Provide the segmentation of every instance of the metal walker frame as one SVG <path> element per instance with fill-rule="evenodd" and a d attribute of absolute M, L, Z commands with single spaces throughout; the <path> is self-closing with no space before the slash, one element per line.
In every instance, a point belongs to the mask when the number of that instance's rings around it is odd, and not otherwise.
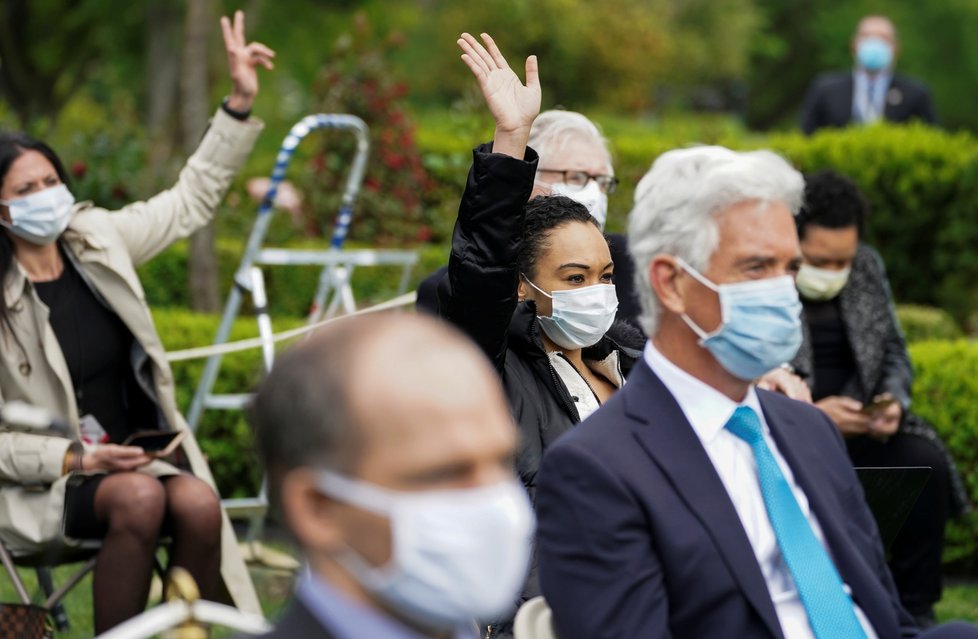
<path fill-rule="evenodd" d="M 363 180 L 369 153 L 368 127 L 359 117 L 343 114 L 316 114 L 307 116 L 295 124 L 284 139 L 276 158 L 269 187 L 261 203 L 223 312 L 214 345 L 227 343 L 244 295 L 251 295 L 261 340 L 265 372 L 270 371 L 274 362 L 274 346 L 271 320 L 268 313 L 262 266 L 318 265 L 322 268 L 308 319 L 310 324 L 341 311 L 348 314 L 357 310 L 350 279 L 355 268 L 384 265 L 402 266 L 398 295 L 404 293 L 409 283 L 412 269 L 418 262 L 417 252 L 409 251 L 342 248 L 352 220 L 354 206 Z M 322 128 L 349 131 L 356 136 L 356 151 L 346 182 L 329 247 L 322 250 L 267 248 L 263 246 L 274 208 L 273 203 L 290 161 L 299 143 L 312 131 Z M 208 409 L 241 410 L 251 398 L 250 394 L 212 394 L 223 356 L 218 354 L 209 356 L 186 419 L 192 431 L 197 431 L 203 412 Z M 266 482 L 263 477 L 260 493 L 255 497 L 223 500 L 222 504 L 230 517 L 251 519 L 248 540 L 253 541 L 259 533 L 267 507 Z"/>

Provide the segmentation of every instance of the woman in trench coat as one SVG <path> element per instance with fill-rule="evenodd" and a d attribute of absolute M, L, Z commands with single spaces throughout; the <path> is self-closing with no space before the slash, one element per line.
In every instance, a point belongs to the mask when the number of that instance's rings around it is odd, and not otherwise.
<path fill-rule="evenodd" d="M 239 11 L 232 22 L 221 18 L 233 89 L 214 117 L 196 152 L 189 158 L 175 186 L 151 198 L 110 213 L 87 202 L 75 203 L 61 161 L 47 145 L 22 134 L 0 134 L 0 402 L 17 400 L 41 407 L 65 419 L 72 431 L 65 436 L 15 432 L 0 432 L 0 539 L 14 555 L 36 554 L 82 539 L 101 539 L 93 581 L 95 629 L 98 634 L 144 610 L 157 543 L 162 534 L 171 538 L 170 561 L 191 571 L 206 599 L 221 597 L 221 581 L 240 609 L 261 613 L 227 518 L 222 511 L 207 464 L 190 432 L 177 452 L 163 462 L 136 446 L 123 445 L 126 435 L 143 430 L 179 431 L 188 429 L 175 403 L 173 380 L 135 268 L 208 223 L 264 125 L 249 116 L 258 87 L 257 66 L 272 67 L 273 52 L 263 45 L 244 41 L 244 16 Z"/>

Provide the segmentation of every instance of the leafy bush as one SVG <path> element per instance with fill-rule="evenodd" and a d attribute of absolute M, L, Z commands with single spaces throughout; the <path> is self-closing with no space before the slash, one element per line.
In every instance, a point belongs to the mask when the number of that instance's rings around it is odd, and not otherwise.
<path fill-rule="evenodd" d="M 353 33 L 341 38 L 312 88 L 317 110 L 328 113 L 350 113 L 363 119 L 370 128 L 370 155 L 351 235 L 359 240 L 388 245 L 431 240 L 432 230 L 427 220 L 435 187 L 425 169 L 415 143 L 414 127 L 405 110 L 408 85 L 392 77 L 391 61 L 403 43 L 397 33 L 383 38 L 375 36 L 365 14 L 359 14 Z M 300 183 L 306 195 L 307 229 L 313 235 L 330 233 L 354 152 L 355 145 L 350 134 L 328 131 L 317 140 L 312 160 L 300 174 Z"/>
<path fill-rule="evenodd" d="M 796 133 L 757 137 L 717 119 L 698 126 L 673 127 L 652 121 L 627 126 L 611 118 L 605 132 L 610 141 L 621 186 L 610 200 L 609 230 L 622 230 L 631 207 L 634 187 L 660 153 L 695 143 L 719 144 L 741 150 L 769 148 L 785 155 L 797 168 L 806 172 L 830 167 L 856 180 L 872 205 L 865 238 L 882 253 L 897 300 L 901 302 L 941 306 L 963 327 L 978 309 L 978 254 L 972 250 L 978 241 L 978 140 L 966 133 L 949 133 L 920 125 L 900 126 L 882 124 L 867 128 L 823 131 L 809 138 Z M 470 148 L 482 139 L 462 139 L 466 128 L 458 116 L 439 129 L 433 119 L 419 136 L 426 162 L 438 179 L 449 185 L 457 203 L 470 160 Z M 600 115 L 593 118 L 602 125 Z"/>
<path fill-rule="evenodd" d="M 207 457 L 222 497 L 242 497 L 256 494 L 261 478 L 261 470 L 254 452 L 250 429 L 240 411 L 206 411 L 197 432 L 201 448 Z M 165 348 L 169 351 L 202 346 L 212 343 L 219 321 L 217 316 L 202 314 L 176 309 L 154 308 L 153 313 L 155 323 Z M 261 356 L 258 349 L 225 356 L 214 393 L 234 393 L 249 392 L 261 378 Z M 204 359 L 172 363 L 178 406 L 185 414 L 191 402 L 204 366 Z M 232 341 L 257 336 L 256 323 L 248 318 L 237 320 L 231 334 Z M 294 320 L 274 323 L 274 330 L 284 330 L 302 322 Z"/>
<path fill-rule="evenodd" d="M 896 310 L 898 321 L 903 330 L 908 343 L 929 340 L 949 340 L 961 337 L 961 330 L 947 312 L 937 308 L 915 305 L 899 305 Z"/>
<path fill-rule="evenodd" d="M 181 241 L 138 269 L 149 304 L 154 307 L 189 307 L 189 297 L 187 269 L 187 244 Z M 281 267 L 265 267 L 264 272 L 270 313 L 273 318 L 283 317 L 300 318 L 307 315 L 319 279 L 319 268 L 314 266 L 285 266 Z M 351 279 L 358 306 L 367 306 L 395 297 L 401 277 L 401 269 L 393 265 L 357 269 Z M 220 289 L 224 294 L 230 290 L 234 274 L 243 252 L 243 241 L 223 237 L 217 243 Z M 449 250 L 446 245 L 426 245 L 419 248 L 420 260 L 411 273 L 408 290 L 413 290 L 424 277 L 447 262 Z M 325 240 L 307 240 L 300 242 L 293 241 L 286 245 L 295 248 L 324 249 Z M 195 345 L 209 344 L 213 338 L 216 330 Z M 241 314 L 249 312 L 246 306 Z M 353 243 L 350 248 L 359 246 Z"/>
<path fill-rule="evenodd" d="M 978 403 L 978 343 L 965 340 L 951 341 L 925 341 L 910 345 L 910 352 L 916 373 L 913 408 L 916 413 L 933 423 L 950 449 L 963 475 L 973 503 L 978 503 Z M 949 523 L 945 553 L 945 561 L 963 569 L 974 570 L 978 567 L 978 511 L 973 511 L 961 520 Z"/>

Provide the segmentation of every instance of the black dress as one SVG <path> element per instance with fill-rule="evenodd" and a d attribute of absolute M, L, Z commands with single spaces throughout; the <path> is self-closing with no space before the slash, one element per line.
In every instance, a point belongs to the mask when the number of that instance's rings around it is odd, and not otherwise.
<path fill-rule="evenodd" d="M 56 280 L 32 283 L 39 297 L 49 309 L 49 322 L 63 353 L 74 389 L 79 416 L 92 415 L 102 427 L 109 442 L 121 443 L 133 432 L 157 425 L 157 408 L 137 384 L 130 359 L 134 337 L 116 313 L 102 303 L 75 268 L 71 260 L 63 254 L 64 270 Z M 70 482 L 66 494 L 65 532 L 69 536 L 79 538 L 102 537 L 104 530 L 94 518 L 94 497 L 99 483 L 107 475 L 95 475 L 82 482 Z"/>

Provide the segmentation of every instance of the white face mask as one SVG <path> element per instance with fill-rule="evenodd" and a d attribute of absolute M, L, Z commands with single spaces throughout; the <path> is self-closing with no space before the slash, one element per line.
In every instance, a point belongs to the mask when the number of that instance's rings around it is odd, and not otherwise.
<path fill-rule="evenodd" d="M 550 340 L 562 348 L 574 350 L 594 345 L 606 334 L 614 322 L 618 306 L 616 290 L 614 284 L 601 284 L 574 289 L 556 290 L 548 294 L 523 275 L 527 283 L 539 292 L 552 300 L 552 316 L 538 316 L 541 328 Z"/>
<path fill-rule="evenodd" d="M 376 567 L 351 550 L 337 557 L 361 585 L 397 612 L 427 628 L 446 629 L 475 621 L 492 621 L 513 609 L 527 573 L 535 528 L 534 514 L 525 490 L 515 479 L 475 488 L 414 492 L 393 491 L 321 469 L 317 474 L 317 486 L 325 495 L 389 518 L 392 537 L 392 557 L 385 566 Z"/>
<path fill-rule="evenodd" d="M 551 194 L 565 196 L 585 206 L 598 223 L 599 227 L 603 230 L 607 221 L 608 196 L 602 191 L 596 181 L 590 180 L 584 188 L 570 186 L 564 183 L 551 183 Z"/>
<path fill-rule="evenodd" d="M 835 298 L 842 290 L 848 282 L 851 271 L 851 266 L 841 270 L 832 270 L 819 268 L 803 263 L 800 268 L 795 281 L 796 287 L 803 298 L 812 301 L 825 301 Z"/>
<path fill-rule="evenodd" d="M 15 235 L 34 244 L 46 245 L 55 241 L 67 227 L 73 213 L 74 197 L 63 183 L 15 200 L 0 200 L 0 204 L 7 205 L 11 219 L 10 223 L 0 220 L 0 225 L 6 227 Z"/>

